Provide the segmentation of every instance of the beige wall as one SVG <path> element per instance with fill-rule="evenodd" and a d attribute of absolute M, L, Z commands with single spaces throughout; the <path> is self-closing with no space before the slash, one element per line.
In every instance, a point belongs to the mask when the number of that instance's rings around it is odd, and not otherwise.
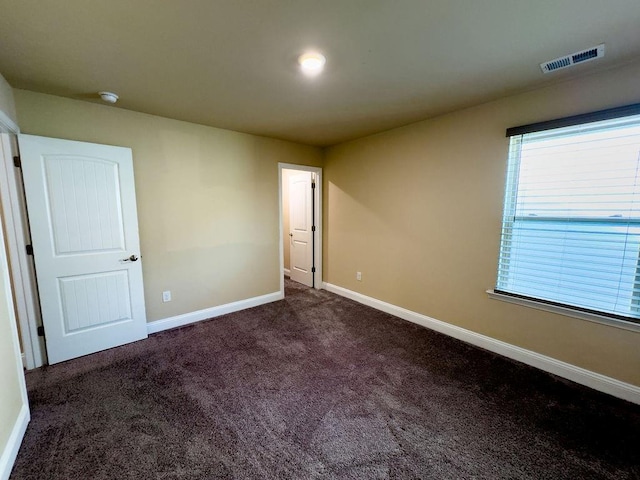
<path fill-rule="evenodd" d="M 7 442 L 15 425 L 23 405 L 21 380 L 18 376 L 21 369 L 21 359 L 16 354 L 17 333 L 15 327 L 15 317 L 13 313 L 13 306 L 7 300 L 5 290 L 9 286 L 5 283 L 8 279 L 8 270 L 5 258 L 4 240 L 0 233 L 0 255 L 4 258 L 0 260 L 1 267 L 0 276 L 0 386 L 0 433 L 0 456 L 7 446 Z"/>
<path fill-rule="evenodd" d="M 149 322 L 278 291 L 280 282 L 279 243 L 278 162 L 319 166 L 322 162 L 322 151 L 317 148 L 137 113 L 113 107 L 15 89 L 16 106 L 22 131 L 30 134 L 131 147 L 133 155 L 147 314 Z M 172 290 L 173 302 L 163 303 L 161 298 L 163 290 Z"/>
<path fill-rule="evenodd" d="M 13 307 L 5 293 L 8 288 L 8 266 L 6 260 L 4 239 L 0 228 L 0 457 L 8 446 L 8 440 L 16 424 L 20 412 L 24 404 L 22 393 L 23 379 L 19 377 L 22 369 L 21 360 L 18 354 L 16 325 Z M 15 114 L 13 96 L 11 89 L 2 76 L 0 76 L 0 110 L 15 122 Z M 0 147 L 0 161 L 3 161 L 3 153 Z"/>
<path fill-rule="evenodd" d="M 616 328 L 489 299 L 485 291 L 495 285 L 508 143 L 504 129 L 513 126 L 632 103 L 640 102 L 640 62 L 624 67 L 503 99 L 330 148 L 325 155 L 325 230 L 324 275 L 326 281 L 443 321 L 468 329 L 640 386 L 640 334 Z M 355 281 L 356 270 L 363 272 L 362 282 Z"/>

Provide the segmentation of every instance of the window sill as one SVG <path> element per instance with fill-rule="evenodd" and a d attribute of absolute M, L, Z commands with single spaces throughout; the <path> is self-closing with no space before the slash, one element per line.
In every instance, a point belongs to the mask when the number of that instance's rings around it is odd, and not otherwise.
<path fill-rule="evenodd" d="M 568 307 L 557 306 L 529 299 L 520 298 L 495 292 L 494 290 L 487 290 L 486 292 L 491 299 L 499 300 L 505 302 L 537 309 L 562 315 L 589 321 L 636 332 L 640 332 L 640 324 L 596 314 L 575 310 Z"/>

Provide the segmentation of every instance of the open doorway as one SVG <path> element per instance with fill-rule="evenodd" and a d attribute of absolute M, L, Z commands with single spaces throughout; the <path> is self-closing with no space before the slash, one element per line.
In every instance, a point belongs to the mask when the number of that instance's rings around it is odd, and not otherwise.
<path fill-rule="evenodd" d="M 322 169 L 318 167 L 313 167 L 290 164 L 279 163 L 280 237 L 280 253 L 281 291 L 284 295 L 284 277 L 309 287 L 320 289 L 322 285 L 322 230 L 321 226 L 322 190 Z"/>
<path fill-rule="evenodd" d="M 20 135 L 17 143 L 15 134 L 0 133 L 0 209 L 10 261 L 10 274 L 24 366 L 29 370 L 47 363 L 55 363 L 147 337 L 147 328 L 142 285 L 142 270 L 138 260 L 139 251 L 131 150 L 126 148 L 24 135 Z M 87 266 L 87 273 L 79 270 L 84 262 Z"/>

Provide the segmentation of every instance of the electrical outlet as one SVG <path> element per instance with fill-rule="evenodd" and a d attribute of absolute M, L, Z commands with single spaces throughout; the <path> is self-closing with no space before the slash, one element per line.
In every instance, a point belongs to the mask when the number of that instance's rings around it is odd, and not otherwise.
<path fill-rule="evenodd" d="M 164 291 L 162 294 L 162 301 L 165 302 L 170 302 L 172 299 L 171 295 L 171 291 Z"/>
<path fill-rule="evenodd" d="M 361 272 L 357 272 L 356 275 L 356 279 L 357 281 L 361 281 L 362 279 L 362 274 Z"/>

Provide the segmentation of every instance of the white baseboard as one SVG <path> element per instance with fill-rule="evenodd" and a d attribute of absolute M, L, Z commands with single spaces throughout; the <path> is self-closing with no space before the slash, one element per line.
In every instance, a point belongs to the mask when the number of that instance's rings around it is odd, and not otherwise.
<path fill-rule="evenodd" d="M 0 480 L 7 480 L 9 477 L 19 450 L 21 444 L 30 418 L 29 409 L 27 405 L 23 405 L 19 413 L 6 445 L 0 457 Z"/>
<path fill-rule="evenodd" d="M 521 362 L 594 389 L 640 405 L 640 387 L 549 357 L 457 326 L 414 312 L 338 286 L 323 282 L 323 289 L 393 315 L 498 354 Z"/>
<path fill-rule="evenodd" d="M 151 334 L 193 323 L 227 314 L 280 300 L 284 298 L 282 293 L 278 291 L 268 294 L 201 310 L 171 317 L 147 323 L 147 332 Z"/>
<path fill-rule="evenodd" d="M 290 269 L 284 268 L 284 275 L 290 277 Z"/>

